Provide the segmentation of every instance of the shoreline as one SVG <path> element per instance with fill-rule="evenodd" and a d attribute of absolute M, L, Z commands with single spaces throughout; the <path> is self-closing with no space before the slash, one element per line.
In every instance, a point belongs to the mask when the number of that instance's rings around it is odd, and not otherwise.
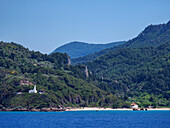
<path fill-rule="evenodd" d="M 14 109 L 8 108 L 4 109 L 0 109 L 0 112 L 5 112 L 5 111 L 7 112 L 14 111 L 18 112 L 16 111 L 20 112 L 18 111 L 29 112 L 56 112 L 71 111 L 133 111 L 133 109 L 131 108 L 115 108 L 117 109 L 111 108 L 107 108 L 91 107 L 82 107 L 80 108 L 65 108 L 61 109 L 55 108 L 50 108 L 34 109 L 25 109 L 27 108 L 19 109 Z M 144 110 L 142 110 L 139 108 L 136 110 L 134 111 L 149 111 L 164 110 L 170 110 L 170 108 L 144 108 Z M 146 109 L 148 110 L 145 110 Z"/>

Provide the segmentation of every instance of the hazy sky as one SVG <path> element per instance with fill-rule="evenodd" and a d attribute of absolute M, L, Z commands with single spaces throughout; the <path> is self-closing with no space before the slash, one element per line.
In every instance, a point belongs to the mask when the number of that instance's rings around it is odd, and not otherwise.
<path fill-rule="evenodd" d="M 31 50 L 39 51 L 43 53 L 48 53 L 52 52 L 55 48 L 69 42 L 74 41 L 80 41 L 92 43 L 107 43 L 117 41 L 121 41 L 128 40 L 136 36 L 147 26 L 151 24 L 155 24 L 166 23 L 170 18 L 170 0 L 0 0 L 0 40 L 4 41 L 13 42 L 19 43 Z"/>

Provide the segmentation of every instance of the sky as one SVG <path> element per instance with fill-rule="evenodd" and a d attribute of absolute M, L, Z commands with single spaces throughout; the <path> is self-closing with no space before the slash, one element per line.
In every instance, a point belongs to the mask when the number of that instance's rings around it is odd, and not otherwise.
<path fill-rule="evenodd" d="M 56 48 L 64 44 L 74 41 L 78 41 L 90 43 L 107 43 L 119 41 L 127 41 L 135 37 L 144 30 L 144 28 L 151 24 L 156 24 L 167 23 L 170 19 L 170 0 L 0 0 L 0 41 L 13 42 L 18 43 L 31 50 L 38 51 L 49 54 L 51 52 Z"/>

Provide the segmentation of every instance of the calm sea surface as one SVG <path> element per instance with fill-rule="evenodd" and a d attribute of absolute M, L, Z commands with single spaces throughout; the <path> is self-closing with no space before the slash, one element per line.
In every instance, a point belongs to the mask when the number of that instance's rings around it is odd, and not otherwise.
<path fill-rule="evenodd" d="M 96 111 L 79 111 L 75 112 L 0 112 L 0 128 L 170 128 L 170 111 Z"/>

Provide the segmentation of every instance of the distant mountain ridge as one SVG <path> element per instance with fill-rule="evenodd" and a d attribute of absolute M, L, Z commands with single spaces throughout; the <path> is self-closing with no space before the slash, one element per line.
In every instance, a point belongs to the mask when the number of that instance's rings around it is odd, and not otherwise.
<path fill-rule="evenodd" d="M 139 48 L 145 46 L 149 46 L 156 47 L 162 45 L 160 44 L 168 43 L 170 38 L 170 21 L 168 21 L 168 22 L 164 24 L 154 25 L 150 25 L 143 30 L 145 31 L 143 31 L 135 38 L 134 38 L 123 45 L 122 44 L 123 48 L 127 47 L 134 48 Z"/>
<path fill-rule="evenodd" d="M 152 25 L 150 25 L 143 30 L 137 37 L 130 40 L 125 43 L 124 44 L 109 48 L 101 50 L 101 51 L 91 54 L 90 54 L 86 56 L 73 59 L 72 60 L 72 64 L 76 65 L 77 64 L 84 64 L 90 61 L 92 61 L 101 56 L 112 51 L 119 50 L 122 48 L 139 48 L 143 47 L 148 46 L 156 47 L 161 45 L 165 43 L 168 43 L 170 38 L 170 22 L 169 20 L 166 24 Z"/>
<path fill-rule="evenodd" d="M 67 53 L 70 57 L 70 58 L 74 59 L 72 58 L 76 58 L 88 55 L 89 54 L 93 54 L 91 53 L 97 52 L 104 49 L 120 45 L 125 43 L 125 41 L 116 42 L 105 44 L 92 44 L 81 42 L 76 41 L 63 45 L 62 46 L 57 48 L 51 53 L 50 54 L 57 52 L 63 53 Z"/>

